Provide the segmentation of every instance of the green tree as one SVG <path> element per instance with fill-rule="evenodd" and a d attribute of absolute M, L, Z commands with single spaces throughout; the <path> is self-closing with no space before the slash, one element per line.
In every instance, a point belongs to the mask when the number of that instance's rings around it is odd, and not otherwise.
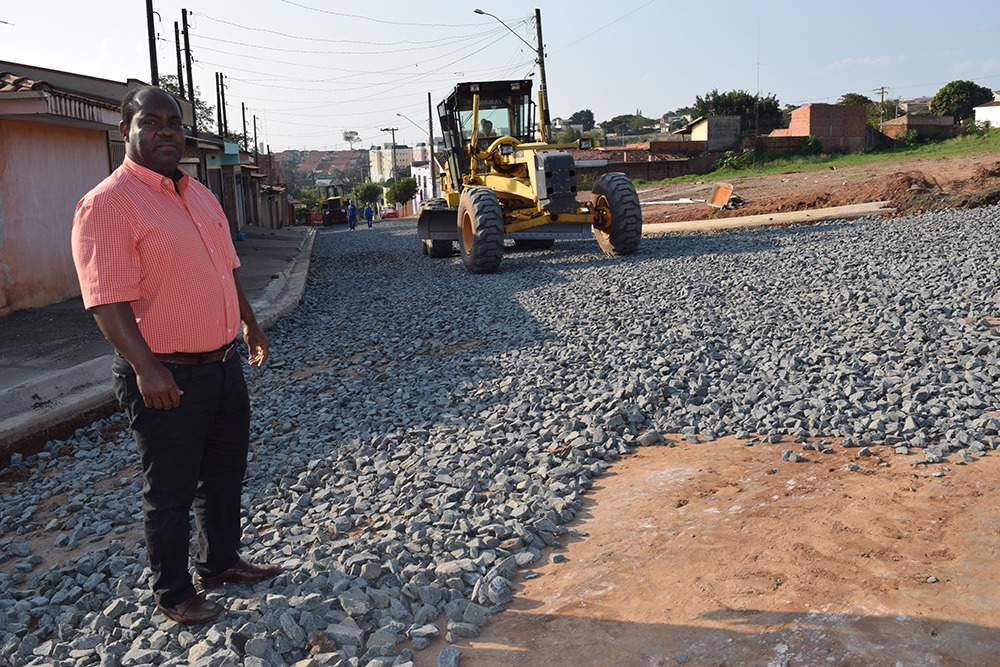
<path fill-rule="evenodd" d="M 386 202 L 390 204 L 404 204 L 412 199 L 416 193 L 418 188 L 415 178 L 410 177 L 401 179 L 390 185 L 386 193 Z"/>
<path fill-rule="evenodd" d="M 630 116 L 624 115 L 619 115 L 598 124 L 606 133 L 621 132 L 627 129 Z"/>
<path fill-rule="evenodd" d="M 628 133 L 629 132 L 636 133 L 649 126 L 658 126 L 658 121 L 645 117 L 640 114 L 626 114 L 616 116 L 609 120 L 601 122 L 599 125 L 606 132 Z"/>
<path fill-rule="evenodd" d="M 786 104 L 781 110 L 782 118 L 782 127 L 789 127 L 791 120 L 791 116 L 794 111 L 799 107 L 795 105 L 790 104 Z"/>
<path fill-rule="evenodd" d="M 848 93 L 841 96 L 841 97 L 837 104 L 842 105 L 849 105 L 847 106 L 860 105 L 869 106 L 875 103 L 874 101 L 865 95 L 858 93 Z"/>
<path fill-rule="evenodd" d="M 355 186 L 351 192 L 350 196 L 357 202 L 376 202 L 382 199 L 383 187 L 376 183 L 369 182 Z"/>
<path fill-rule="evenodd" d="M 740 124 L 742 132 L 756 131 L 760 134 L 766 134 L 782 125 L 783 116 L 777 99 L 773 94 L 765 97 L 754 95 L 742 90 L 737 90 L 721 93 L 715 89 L 703 97 L 697 95 L 694 106 L 699 116 L 739 116 L 741 120 Z"/>
<path fill-rule="evenodd" d="M 343 133 L 343 140 L 349 143 L 351 151 L 353 148 L 353 143 L 360 143 L 361 139 L 357 131 L 349 130 L 345 130 Z"/>
<path fill-rule="evenodd" d="M 306 206 L 307 210 L 318 210 L 320 207 L 320 197 L 316 188 L 305 188 L 298 192 L 298 194 L 296 198 L 298 202 Z"/>
<path fill-rule="evenodd" d="M 952 115 L 956 122 L 973 117 L 973 107 L 992 101 L 993 95 L 990 89 L 966 80 L 956 80 L 947 84 L 938 91 L 931 101 L 931 112 L 939 116 Z"/>
<path fill-rule="evenodd" d="M 557 144 L 574 142 L 576 139 L 580 138 L 581 134 L 573 128 L 566 125 L 563 129 L 555 132 L 552 138 L 552 142 Z"/>
<path fill-rule="evenodd" d="M 201 98 L 200 89 L 196 85 L 194 104 L 198 129 L 201 131 L 214 132 L 217 128 L 218 123 L 216 118 L 215 107 L 207 104 Z M 159 76 L 159 86 L 176 97 L 181 98 L 177 76 L 168 74 Z M 184 99 L 190 100 L 190 96 Z"/>
<path fill-rule="evenodd" d="M 589 109 L 585 109 L 576 112 L 570 116 L 568 120 L 570 124 L 582 125 L 584 131 L 588 131 L 593 129 L 595 125 L 595 120 L 593 112 Z"/>

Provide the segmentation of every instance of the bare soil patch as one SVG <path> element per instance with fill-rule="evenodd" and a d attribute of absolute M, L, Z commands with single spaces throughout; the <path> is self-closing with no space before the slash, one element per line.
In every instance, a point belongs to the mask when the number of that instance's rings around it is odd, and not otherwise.
<path fill-rule="evenodd" d="M 941 158 L 865 165 L 841 169 L 732 179 L 734 194 L 744 199 L 744 204 L 733 210 L 717 210 L 703 203 L 680 204 L 652 204 L 643 206 L 644 222 L 651 223 L 713 219 L 781 212 L 787 212 L 888 200 L 899 216 L 923 211 L 984 206 L 1000 202 L 1000 155 L 989 154 L 958 158 Z M 684 184 L 640 188 L 640 200 L 648 202 L 683 198 L 706 199 L 712 184 L 705 183 L 701 191 L 690 192 L 699 185 Z"/>
<path fill-rule="evenodd" d="M 843 449 L 833 440 L 835 453 L 806 452 L 806 463 L 782 462 L 780 450 L 798 446 L 789 442 L 748 447 L 729 437 L 710 443 L 641 449 L 619 462 L 598 483 L 581 515 L 531 580 L 519 575 L 517 596 L 506 611 L 494 616 L 478 638 L 459 641 L 462 667 L 585 665 L 842 666 L 993 665 L 1000 654 L 999 584 L 992 572 L 1000 526 L 995 510 L 1000 483 L 1000 457 L 988 456 L 967 465 L 915 466 L 916 456 L 897 455 L 891 447 L 874 447 L 874 456 L 858 458 L 859 449 Z M 431 665 L 441 643 L 418 654 L 417 665 Z"/>

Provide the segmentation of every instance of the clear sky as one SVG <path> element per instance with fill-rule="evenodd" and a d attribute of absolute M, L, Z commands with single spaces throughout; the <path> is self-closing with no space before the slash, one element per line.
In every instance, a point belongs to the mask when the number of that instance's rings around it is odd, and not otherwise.
<path fill-rule="evenodd" d="M 996 48 L 1000 17 L 995 0 L 969 0 L 953 5 L 931 2 L 772 0 L 699 3 L 662 0 L 516 0 L 343 2 L 339 0 L 154 0 L 160 73 L 176 73 L 174 22 L 181 23 L 181 8 L 188 9 L 195 83 L 208 103 L 215 104 L 215 71 L 226 75 L 229 129 L 241 131 L 240 102 L 258 119 L 258 137 L 273 149 L 347 149 L 343 131 L 357 130 L 365 147 L 391 140 L 381 128 L 395 127 L 398 144 L 426 140 L 427 93 L 435 104 L 459 81 L 537 77 L 534 9 L 541 9 L 551 116 L 567 117 L 580 109 L 592 109 L 597 122 L 637 111 L 653 119 L 715 89 L 775 95 L 781 105 L 837 101 L 844 93 L 857 92 L 878 100 L 884 87 L 886 99 L 932 96 L 947 82 L 962 79 L 1000 90 L 1000 52 Z M 116 80 L 151 79 L 144 0 L 104 0 L 96 3 L 62 0 L 0 0 L 0 59 Z M 472 12 L 477 7 L 497 16 L 500 20 Z"/>

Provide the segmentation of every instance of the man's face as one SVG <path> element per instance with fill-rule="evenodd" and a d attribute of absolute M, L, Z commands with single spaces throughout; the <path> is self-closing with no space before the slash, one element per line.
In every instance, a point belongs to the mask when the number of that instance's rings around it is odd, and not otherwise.
<path fill-rule="evenodd" d="M 119 128 L 126 142 L 126 153 L 129 158 L 147 168 L 167 176 L 172 177 L 183 154 L 185 139 L 180 110 L 175 100 L 165 91 L 154 89 L 149 89 L 140 92 L 135 99 L 136 112 L 130 125 L 126 126 L 124 122 L 120 123 Z"/>

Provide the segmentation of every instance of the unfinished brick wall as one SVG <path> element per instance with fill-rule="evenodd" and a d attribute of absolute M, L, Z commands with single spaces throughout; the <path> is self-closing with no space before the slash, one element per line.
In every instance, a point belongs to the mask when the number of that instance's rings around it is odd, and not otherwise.
<path fill-rule="evenodd" d="M 834 149 L 853 151 L 865 150 L 866 125 L 866 107 L 824 104 L 811 104 L 793 110 L 788 128 L 776 130 L 770 134 L 774 137 L 798 137 L 815 136 L 821 139 L 824 152 Z"/>

